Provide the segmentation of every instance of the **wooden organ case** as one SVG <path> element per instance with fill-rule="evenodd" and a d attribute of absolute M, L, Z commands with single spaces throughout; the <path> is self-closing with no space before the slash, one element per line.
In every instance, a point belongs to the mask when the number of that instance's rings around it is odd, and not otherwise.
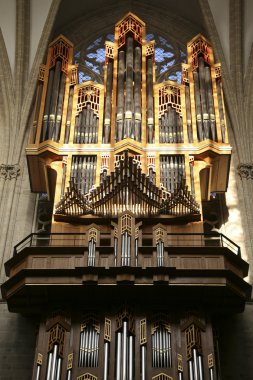
<path fill-rule="evenodd" d="M 247 275 L 248 264 L 240 258 L 240 248 L 227 237 L 217 232 L 205 230 L 203 220 L 211 200 L 227 190 L 231 150 L 227 134 L 220 65 L 214 63 L 212 46 L 201 34 L 197 36 L 187 45 L 188 63 L 182 65 L 182 84 L 171 81 L 155 83 L 155 41 L 146 42 L 145 23 L 131 12 L 115 25 L 115 43 L 106 42 L 104 86 L 90 81 L 78 83 L 78 66 L 73 64 L 73 44 L 61 35 L 50 44 L 46 64 L 40 67 L 31 134 L 26 151 L 32 192 L 46 193 L 53 204 L 51 230 L 31 234 L 15 247 L 14 257 L 6 263 L 6 272 L 9 278 L 1 288 L 11 311 L 40 315 L 40 321 L 33 374 L 33 380 L 103 380 L 216 380 L 220 378 L 216 335 L 214 322 L 221 314 L 242 311 L 251 287 L 242 279 Z"/>

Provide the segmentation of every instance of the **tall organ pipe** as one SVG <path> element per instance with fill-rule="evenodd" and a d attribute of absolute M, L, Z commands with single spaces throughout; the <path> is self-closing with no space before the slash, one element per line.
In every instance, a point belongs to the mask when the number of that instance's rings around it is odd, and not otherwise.
<path fill-rule="evenodd" d="M 47 89 L 46 95 L 44 112 L 43 117 L 42 132 L 41 141 L 45 141 L 48 137 L 48 123 L 50 108 L 50 103 L 52 92 L 53 81 L 54 81 L 55 68 L 51 68 L 49 72 L 49 76 L 48 80 Z"/>
<path fill-rule="evenodd" d="M 62 71 L 61 75 L 59 93 L 57 107 L 56 113 L 56 117 L 55 126 L 52 135 L 52 139 L 55 141 L 59 141 L 60 135 L 59 137 L 61 124 L 62 117 L 63 105 L 64 99 L 65 83 L 66 77 L 64 73 Z"/>
<path fill-rule="evenodd" d="M 197 350 L 195 349 L 193 349 L 193 368 L 194 376 L 194 380 L 199 380 L 199 365 L 198 361 Z"/>
<path fill-rule="evenodd" d="M 118 81 L 117 102 L 117 141 L 118 141 L 122 140 L 123 124 L 124 101 L 124 84 L 125 64 L 125 54 L 124 50 L 119 52 L 118 71 Z"/>
<path fill-rule="evenodd" d="M 199 84 L 199 78 L 198 73 L 196 70 L 194 73 L 193 71 L 194 85 L 195 98 L 196 108 L 196 115 L 197 123 L 198 137 L 200 141 L 203 141 L 203 128 L 202 124 L 201 105 L 200 95 Z"/>
<path fill-rule="evenodd" d="M 203 120 L 204 130 L 204 138 L 208 139 L 209 137 L 209 116 L 207 111 L 206 92 L 205 74 L 205 70 L 204 61 L 203 57 L 199 57 L 199 79 L 200 87 L 201 103 Z"/>
<path fill-rule="evenodd" d="M 61 360 L 63 359 L 59 358 L 58 357 L 57 369 L 56 380 L 60 380 L 61 372 Z"/>
<path fill-rule="evenodd" d="M 207 98 L 208 110 L 210 119 L 211 135 L 212 140 L 216 140 L 216 131 L 215 118 L 214 109 L 213 98 L 212 83 L 211 79 L 210 68 L 209 67 L 205 67 L 205 79 L 207 91 Z"/>
<path fill-rule="evenodd" d="M 48 358 L 48 362 L 47 375 L 46 380 L 50 380 L 51 375 L 52 361 L 52 356 L 53 356 L 52 352 L 50 352 Z"/>
<path fill-rule="evenodd" d="M 147 115 L 148 135 L 148 141 L 149 143 L 153 143 L 153 139 L 154 121 L 153 97 L 153 66 L 152 57 L 147 58 Z"/>
<path fill-rule="evenodd" d="M 141 380 L 146 380 L 146 347 L 147 346 L 143 345 L 141 347 Z M 153 335 L 152 338 L 153 340 Z M 153 353 L 153 350 L 152 351 Z"/>
<path fill-rule="evenodd" d="M 185 94 L 186 110 L 187 126 L 187 130 L 189 144 L 193 142 L 192 125 L 191 118 L 191 113 L 190 96 L 190 89 L 188 85 L 186 85 L 185 88 Z"/>
<path fill-rule="evenodd" d="M 70 130 L 71 122 L 72 109 L 73 101 L 74 88 L 72 85 L 70 88 L 69 95 L 67 111 L 66 126 L 65 131 L 65 135 L 64 142 L 66 145 L 69 141 Z"/>
<path fill-rule="evenodd" d="M 134 86 L 134 119 L 135 123 L 134 128 L 134 136 L 135 140 L 140 141 L 141 141 L 141 47 L 137 46 L 138 47 L 135 47 L 134 70 L 135 75 Z"/>
<path fill-rule="evenodd" d="M 50 108 L 49 123 L 49 139 L 52 139 L 54 126 L 55 124 L 55 118 L 57 103 L 58 96 L 59 90 L 60 79 L 61 75 L 61 65 L 62 67 L 61 61 L 57 61 L 56 64 L 55 69 L 54 82 L 53 80 L 52 92 Z"/>
<path fill-rule="evenodd" d="M 103 380 L 107 380 L 108 378 L 108 372 L 109 356 L 109 342 L 105 342 L 104 345 L 104 371 Z"/>
<path fill-rule="evenodd" d="M 118 332 L 117 335 L 117 351 L 116 368 L 116 380 L 121 380 L 121 364 L 122 366 L 121 357 L 121 332 Z"/>
<path fill-rule="evenodd" d="M 40 82 L 39 82 L 37 90 L 36 106 L 35 109 L 33 125 L 33 137 L 32 141 L 34 144 L 36 140 L 37 126 L 39 116 L 39 112 L 41 104 L 41 100 L 42 94 L 43 84 Z"/>
<path fill-rule="evenodd" d="M 128 364 L 128 380 L 133 380 L 134 376 L 134 371 L 133 367 L 134 359 L 134 338 L 131 334 L 129 337 L 129 347 Z"/>
<path fill-rule="evenodd" d="M 132 132 L 132 119 L 133 113 L 132 115 L 133 107 L 133 38 L 128 36 L 127 41 L 126 62 L 126 88 L 125 107 L 125 111 L 124 132 L 124 138 L 126 138 L 133 137 Z"/>
<path fill-rule="evenodd" d="M 104 130 L 104 143 L 109 143 L 110 128 L 111 116 L 111 106 L 112 88 L 113 68 L 113 64 L 111 60 L 109 60 L 107 67 L 107 71 L 106 90 L 105 109 Z"/>

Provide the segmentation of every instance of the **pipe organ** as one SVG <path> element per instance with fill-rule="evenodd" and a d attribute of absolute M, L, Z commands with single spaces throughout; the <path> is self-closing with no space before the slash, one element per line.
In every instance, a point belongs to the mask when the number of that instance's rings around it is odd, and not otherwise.
<path fill-rule="evenodd" d="M 1 288 L 11 310 L 24 313 L 33 313 L 40 318 L 33 378 L 37 380 L 139 380 L 219 380 L 219 364 L 214 335 L 214 322 L 220 314 L 241 311 L 251 289 L 243 279 L 247 275 L 248 265 L 240 258 L 240 248 L 227 237 L 217 232 L 207 233 L 203 222 L 208 216 L 203 206 L 204 202 L 211 205 L 210 193 L 223 194 L 227 188 L 231 148 L 227 139 L 226 123 L 220 65 L 214 62 L 212 45 L 200 34 L 187 44 L 188 62 L 182 65 L 182 84 L 171 81 L 156 84 L 155 65 L 155 41 L 146 42 L 145 23 L 132 13 L 128 13 L 115 26 L 115 42 L 105 43 L 105 68 L 103 85 L 89 81 L 78 83 L 78 66 L 73 64 L 73 44 L 61 35 L 50 44 L 46 63 L 40 67 L 31 134 L 26 151 L 32 192 L 46 193 L 53 204 L 51 232 L 34 232 L 16 246 L 14 257 L 6 263 L 7 274 L 10 278 Z"/>

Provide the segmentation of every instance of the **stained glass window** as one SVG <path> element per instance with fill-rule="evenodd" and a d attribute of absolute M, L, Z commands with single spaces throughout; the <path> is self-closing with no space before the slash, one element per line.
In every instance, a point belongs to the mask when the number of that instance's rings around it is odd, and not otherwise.
<path fill-rule="evenodd" d="M 155 40 L 155 56 L 156 78 L 156 82 L 162 82 L 168 80 L 176 81 L 177 83 L 181 83 L 181 63 L 186 62 L 186 53 L 178 43 L 170 41 L 156 33 L 149 33 L 146 37 L 147 41 Z M 114 35 L 108 33 L 107 35 L 98 37 L 86 47 L 77 48 L 74 55 L 75 63 L 78 63 L 79 79 L 79 83 L 90 80 L 99 83 L 103 83 L 105 55 L 105 41 L 114 41 Z"/>

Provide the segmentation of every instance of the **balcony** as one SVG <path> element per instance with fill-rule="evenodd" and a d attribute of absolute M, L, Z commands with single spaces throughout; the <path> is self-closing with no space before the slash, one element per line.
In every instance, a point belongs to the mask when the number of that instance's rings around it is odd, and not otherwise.
<path fill-rule="evenodd" d="M 104 246 L 96 246 L 94 265 L 89 265 L 86 234 L 60 233 L 49 234 L 31 234 L 14 247 L 14 256 L 5 264 L 6 274 L 9 278 L 2 286 L 2 293 L 8 303 L 10 311 L 21 312 L 27 312 L 27 303 L 32 314 L 38 312 L 43 308 L 53 304 L 61 306 L 66 303 L 79 303 L 81 299 L 91 304 L 98 302 L 101 303 L 124 298 L 126 301 L 129 297 L 139 303 L 164 299 L 170 305 L 189 305 L 195 302 L 214 312 L 222 312 L 241 311 L 250 295 L 251 287 L 244 280 L 248 272 L 248 264 L 241 259 L 240 248 L 223 234 L 215 233 L 208 234 L 196 233 L 172 233 L 167 236 L 168 243 L 164 249 L 162 261 L 157 259 L 157 246 L 139 246 L 137 254 L 133 250 L 128 266 L 122 264 L 120 251 L 116 257 L 113 244 Z"/>

